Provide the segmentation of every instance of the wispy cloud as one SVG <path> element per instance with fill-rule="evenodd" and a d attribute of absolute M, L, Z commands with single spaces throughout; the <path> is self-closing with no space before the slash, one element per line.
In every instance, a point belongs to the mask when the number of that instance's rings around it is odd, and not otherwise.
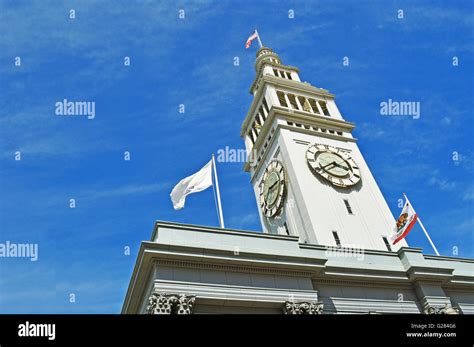
<path fill-rule="evenodd" d="M 436 4 L 431 2 L 429 4 L 413 3 L 400 4 L 396 7 L 392 7 L 391 10 L 380 12 L 383 22 L 382 26 L 388 23 L 399 23 L 399 29 L 408 32 L 421 29 L 426 30 L 434 30 L 438 29 L 445 30 L 446 26 L 453 24 L 471 29 L 474 22 L 474 17 L 472 12 L 463 10 L 449 5 L 445 3 Z M 404 13 L 404 19 L 398 19 L 398 11 L 400 8 Z"/>
<path fill-rule="evenodd" d="M 0 31 L 5 34 L 0 42 L 0 54 L 12 64 L 1 64 L 3 92 L 0 98 L 0 106 L 7 114 L 1 121 L 1 156 L 8 157 L 16 150 L 42 155 L 75 154 L 108 149 L 112 144 L 100 140 L 100 130 L 93 124 L 103 122 L 111 116 L 102 111 L 117 101 L 98 96 L 130 76 L 130 69 L 137 74 L 143 73 L 140 64 L 146 64 L 150 60 L 168 59 L 180 46 L 179 35 L 191 35 L 192 29 L 201 24 L 198 19 L 205 13 L 211 16 L 220 10 L 221 5 L 198 1 L 186 3 L 179 6 L 171 2 L 144 2 L 131 5 L 117 3 L 112 6 L 104 2 L 82 2 L 75 4 L 58 4 L 53 1 L 34 1 L 24 5 L 7 6 L 3 3 L 0 13 Z M 88 123 L 89 129 L 81 132 L 82 127 L 73 125 L 67 130 L 70 120 L 57 121 L 54 115 L 54 101 L 76 96 L 91 101 L 101 98 L 102 103 L 97 107 L 101 109 L 97 119 Z M 50 78 L 43 78 L 40 87 L 30 83 L 34 74 L 40 74 L 46 67 L 55 75 Z M 196 101 L 196 110 L 202 111 L 197 105 L 206 105 L 206 91 Z M 123 66 L 123 58 L 129 55 L 133 65 L 129 68 Z M 22 57 L 22 67 L 13 67 L 13 61 L 16 56 Z M 178 9 L 185 9 L 186 19 L 179 20 Z M 114 22 L 113 28 L 100 24 L 111 18 Z M 76 10 L 76 19 L 69 19 L 69 9 Z M 66 61 L 72 61 L 76 67 L 70 68 Z M 215 92 L 214 97 L 222 97 L 223 93 Z M 107 127 L 117 127 L 109 121 Z M 18 99 L 18 93 L 25 96 Z M 145 90 L 144 94 L 152 92 Z"/>
<path fill-rule="evenodd" d="M 457 183 L 453 181 L 449 181 L 445 179 L 442 179 L 432 176 L 429 181 L 429 185 L 434 186 L 438 188 L 443 191 L 451 191 L 455 189 L 457 185 Z"/>
<path fill-rule="evenodd" d="M 94 190 L 84 192 L 81 194 L 81 198 L 88 199 L 117 198 L 118 197 L 134 195 L 138 195 L 155 193 L 164 191 L 171 186 L 167 183 L 157 183 L 153 184 L 128 185 L 111 188 L 105 190 L 98 188 Z"/>
<path fill-rule="evenodd" d="M 386 130 L 383 128 L 370 123 L 365 122 L 361 124 L 361 125 L 357 127 L 357 131 L 364 140 L 379 140 L 386 136 L 387 134 Z"/>
<path fill-rule="evenodd" d="M 463 201 L 474 201 L 474 187 L 472 184 L 468 186 L 463 196 Z"/>

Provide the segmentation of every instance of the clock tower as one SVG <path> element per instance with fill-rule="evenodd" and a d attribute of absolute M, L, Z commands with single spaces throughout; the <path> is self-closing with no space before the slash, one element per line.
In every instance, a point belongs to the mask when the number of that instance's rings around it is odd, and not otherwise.
<path fill-rule="evenodd" d="M 355 124 L 345 120 L 338 110 L 333 95 L 326 90 L 301 81 L 298 68 L 282 64 L 279 56 L 269 48 L 263 47 L 258 50 L 255 66 L 257 75 L 250 89 L 253 100 L 241 129 L 249 159 L 245 165 L 245 170 L 250 172 L 264 233 L 299 235 L 300 242 L 337 247 L 357 247 L 374 250 L 397 250 L 407 244 L 403 239 L 395 246 L 391 245 L 390 238 L 395 222 L 386 202 L 357 145 L 357 140 L 352 134 Z"/>

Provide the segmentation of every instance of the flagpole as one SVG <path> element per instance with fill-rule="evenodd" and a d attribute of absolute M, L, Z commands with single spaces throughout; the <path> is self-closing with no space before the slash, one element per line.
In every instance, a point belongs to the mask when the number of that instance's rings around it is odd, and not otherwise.
<path fill-rule="evenodd" d="M 222 208 L 221 203 L 219 186 L 218 182 L 216 166 L 214 154 L 212 154 L 212 160 L 213 170 L 215 178 L 216 187 L 216 191 L 218 206 L 219 217 L 220 225 L 221 228 L 225 228 L 224 223 Z"/>
<path fill-rule="evenodd" d="M 417 213 L 417 220 L 419 223 L 422 229 L 428 240 L 435 252 L 437 256 L 441 256 L 440 255 L 438 251 L 430 237 L 421 220 L 419 215 Z M 406 200 L 410 205 L 414 212 L 416 213 L 413 206 L 407 197 L 405 193 L 403 193 L 404 196 Z"/>
<path fill-rule="evenodd" d="M 257 38 L 260 48 L 264 47 L 263 46 L 259 35 L 257 30 L 255 28 L 255 33 L 257 34 Z"/>

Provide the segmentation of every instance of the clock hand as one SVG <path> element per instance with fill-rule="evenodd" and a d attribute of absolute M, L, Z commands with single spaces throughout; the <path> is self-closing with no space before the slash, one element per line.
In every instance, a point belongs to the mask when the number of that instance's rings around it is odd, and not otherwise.
<path fill-rule="evenodd" d="M 329 166 L 332 166 L 337 165 L 335 161 L 332 162 L 326 165 L 322 166 L 323 169 L 325 169 Z"/>
<path fill-rule="evenodd" d="M 266 200 L 268 200 L 268 198 L 270 194 L 272 189 L 278 182 L 277 180 L 275 183 L 274 183 L 268 188 L 267 193 L 265 199 Z"/>
<path fill-rule="evenodd" d="M 337 163 L 335 163 L 335 167 L 336 166 L 342 169 L 347 170 L 348 170 L 347 166 L 345 165 L 341 165 Z"/>
<path fill-rule="evenodd" d="M 278 180 L 274 182 L 268 189 L 270 191 L 278 182 Z"/>
<path fill-rule="evenodd" d="M 345 166 L 347 166 L 347 165 L 346 161 L 340 158 L 337 162 L 337 164 Z"/>

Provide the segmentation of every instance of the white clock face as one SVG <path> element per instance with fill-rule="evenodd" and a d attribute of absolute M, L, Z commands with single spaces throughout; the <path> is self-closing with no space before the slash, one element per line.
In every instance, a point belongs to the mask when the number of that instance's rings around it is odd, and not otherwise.
<path fill-rule="evenodd" d="M 284 202 L 286 191 L 286 176 L 284 168 L 280 161 L 276 160 L 272 160 L 266 168 L 259 186 L 260 203 L 262 211 L 266 217 L 273 217 L 280 213 Z"/>
<path fill-rule="evenodd" d="M 347 187 L 355 185 L 360 181 L 361 177 L 359 168 L 355 161 L 345 152 L 332 146 L 320 144 L 313 144 L 308 149 L 306 153 L 307 162 L 312 172 L 327 180 L 335 186 L 342 187 Z"/>

